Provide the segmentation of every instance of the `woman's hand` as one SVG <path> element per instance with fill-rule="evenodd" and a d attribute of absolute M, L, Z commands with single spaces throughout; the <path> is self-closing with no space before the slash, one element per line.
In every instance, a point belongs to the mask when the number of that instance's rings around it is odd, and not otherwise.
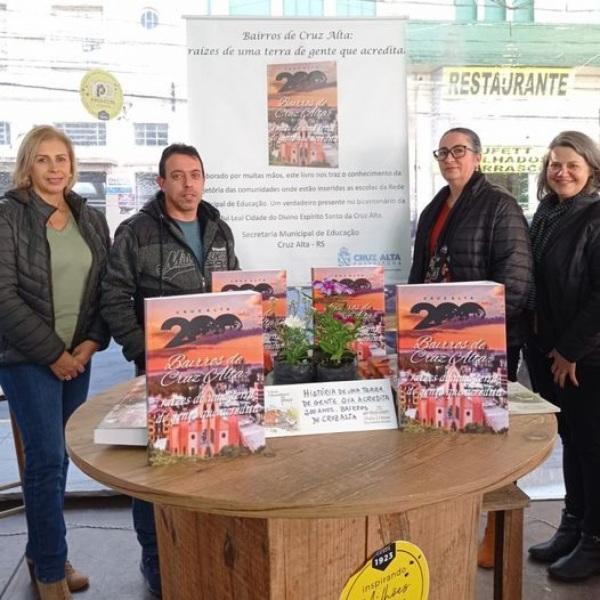
<path fill-rule="evenodd" d="M 97 342 L 90 340 L 85 340 L 73 349 L 72 356 L 77 359 L 85 366 L 90 360 L 94 353 L 98 350 L 99 346 Z"/>
<path fill-rule="evenodd" d="M 65 350 L 60 357 L 53 363 L 49 367 L 57 378 L 62 381 L 68 381 L 76 377 L 85 370 L 85 366 L 78 357 L 77 358 Z"/>
<path fill-rule="evenodd" d="M 576 362 L 570 362 L 566 359 L 554 348 L 547 356 L 554 361 L 551 368 L 555 384 L 557 384 L 562 388 L 564 388 L 566 377 L 568 376 L 573 385 L 578 387 L 578 382 L 576 376 Z"/>

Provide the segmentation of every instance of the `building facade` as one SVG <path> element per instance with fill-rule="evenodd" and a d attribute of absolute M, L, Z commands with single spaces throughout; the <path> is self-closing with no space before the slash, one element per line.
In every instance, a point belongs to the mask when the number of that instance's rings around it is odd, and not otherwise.
<path fill-rule="evenodd" d="M 163 0 L 120 2 L 113 0 L 82 0 L 76 4 L 52 0 L 5 0 L 0 5 L 0 192 L 8 188 L 20 139 L 35 124 L 54 123 L 74 140 L 81 173 L 76 190 L 106 212 L 112 230 L 156 191 L 155 176 L 161 149 L 170 142 L 187 141 L 186 34 L 184 15 L 271 17 L 407 17 L 408 81 L 408 123 L 410 156 L 412 216 L 416 217 L 443 182 L 431 154 L 444 130 L 461 124 L 479 132 L 485 148 L 483 168 L 492 178 L 510 188 L 530 216 L 535 208 L 536 178 L 544 148 L 555 134 L 564 129 L 579 129 L 598 140 L 600 129 L 600 56 L 596 50 L 600 32 L 600 5 L 584 0 L 425 0 L 420 1 L 326 0 L 185 0 L 174 3 Z M 123 106 L 116 117 L 105 121 L 89 113 L 82 102 L 81 83 L 85 75 L 100 68 L 116 78 L 123 92 Z M 305 148 L 296 156 L 301 160 L 318 159 L 319 148 Z M 280 151 L 298 154 L 298 143 Z"/>

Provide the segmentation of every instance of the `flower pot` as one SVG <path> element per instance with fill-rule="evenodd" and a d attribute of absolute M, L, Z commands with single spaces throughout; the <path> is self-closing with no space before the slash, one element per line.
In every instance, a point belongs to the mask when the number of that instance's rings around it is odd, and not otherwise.
<path fill-rule="evenodd" d="M 323 362 L 318 362 L 316 365 L 316 381 L 320 382 L 335 381 L 348 381 L 358 379 L 357 363 L 356 358 L 353 354 L 352 356 L 344 357 L 341 362 L 337 365 L 333 363 Z"/>
<path fill-rule="evenodd" d="M 273 379 L 275 384 L 289 384 L 308 383 L 313 381 L 314 377 L 314 367 L 312 363 L 308 361 L 295 364 L 291 364 L 275 358 L 273 373 Z"/>

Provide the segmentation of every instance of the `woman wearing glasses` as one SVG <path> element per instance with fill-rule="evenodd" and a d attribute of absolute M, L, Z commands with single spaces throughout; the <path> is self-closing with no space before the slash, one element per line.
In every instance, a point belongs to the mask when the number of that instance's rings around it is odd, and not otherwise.
<path fill-rule="evenodd" d="M 465 128 L 452 128 L 443 135 L 434 156 L 438 162 L 441 174 L 448 184 L 439 191 L 420 216 L 415 240 L 413 262 L 408 283 L 431 283 L 491 280 L 505 285 L 506 309 L 508 379 L 516 381 L 520 350 L 524 342 L 527 299 L 533 284 L 532 259 L 527 224 L 520 207 L 507 190 L 489 182 L 479 168 L 482 148 L 479 136 L 472 130 Z M 478 562 L 483 567 L 493 567 L 494 521 L 493 517 L 488 520 L 485 539 L 480 548 Z"/>
<path fill-rule="evenodd" d="M 448 184 L 440 190 L 420 216 L 415 241 L 413 261 L 408 283 L 428 283 L 490 280 L 505 284 L 508 351 L 508 379 L 516 380 L 520 348 L 524 340 L 524 320 L 528 294 L 533 280 L 531 252 L 527 224 L 520 207 L 508 191 L 501 187 L 490 183 L 479 169 L 481 158 L 481 141 L 474 131 L 464 128 L 452 128 L 443 135 L 434 156 L 437 160 L 442 175 Z"/>
<path fill-rule="evenodd" d="M 534 387 L 543 397 L 559 406 L 558 426 L 563 446 L 563 471 L 566 490 L 565 504 L 559 529 L 549 541 L 529 548 L 531 559 L 550 564 L 548 571 L 555 578 L 565 581 L 581 580 L 600 573 L 600 361 L 600 195 L 600 148 L 587 135 L 574 131 L 564 131 L 551 141 L 538 182 L 539 206 L 531 224 L 531 236 L 534 259 L 536 291 L 533 336 L 528 342 L 525 355 Z"/>

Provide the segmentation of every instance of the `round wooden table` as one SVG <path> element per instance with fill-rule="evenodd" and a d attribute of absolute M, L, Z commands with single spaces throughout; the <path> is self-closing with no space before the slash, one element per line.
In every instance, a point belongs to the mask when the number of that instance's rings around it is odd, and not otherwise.
<path fill-rule="evenodd" d="M 260 455 L 150 468 L 144 449 L 93 444 L 93 428 L 131 385 L 128 381 L 92 398 L 75 413 L 67 425 L 67 442 L 72 461 L 91 477 L 120 492 L 157 503 L 156 516 L 164 600 L 337 600 L 348 578 L 378 549 L 397 539 L 409 540 L 422 548 L 431 569 L 430 599 L 466 600 L 473 598 L 480 510 L 483 493 L 513 482 L 539 465 L 550 454 L 557 430 L 554 414 L 512 417 L 507 435 L 451 434 L 447 433 L 413 434 L 393 430 L 269 439 L 266 452 Z"/>

